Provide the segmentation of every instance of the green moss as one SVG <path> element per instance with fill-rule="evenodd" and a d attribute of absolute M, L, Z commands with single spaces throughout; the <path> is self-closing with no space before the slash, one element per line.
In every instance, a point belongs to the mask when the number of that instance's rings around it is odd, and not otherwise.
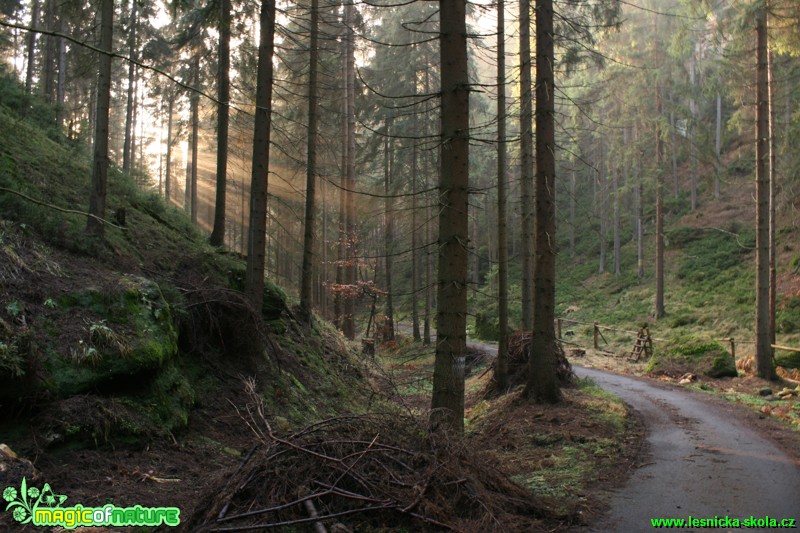
<path fill-rule="evenodd" d="M 195 402 L 195 392 L 189 381 L 180 370 L 177 365 L 170 365 L 169 367 L 161 371 L 158 376 L 153 382 L 151 390 L 152 406 L 151 419 L 155 417 L 156 426 L 164 433 L 186 426 L 188 422 L 189 413 Z"/>
<path fill-rule="evenodd" d="M 62 297 L 61 303 L 67 309 L 82 308 L 97 315 L 109 317 L 84 324 L 85 336 L 59 353 L 51 352 L 45 363 L 45 368 L 49 371 L 48 386 L 61 397 L 103 388 L 116 380 L 128 380 L 146 373 L 154 372 L 176 355 L 178 335 L 171 315 L 170 307 L 164 299 L 157 284 L 142 277 L 122 276 L 116 288 L 102 292 L 94 287 Z"/>
<path fill-rule="evenodd" d="M 734 359 L 718 341 L 699 339 L 682 335 L 670 342 L 661 350 L 657 350 L 646 367 L 647 372 L 663 371 L 674 374 L 689 372 L 700 373 L 716 378 L 737 375 Z"/>
<path fill-rule="evenodd" d="M 800 369 L 800 352 L 788 352 L 788 354 L 782 355 L 776 355 L 776 361 L 777 365 L 786 368 L 795 368 Z"/>
<path fill-rule="evenodd" d="M 800 332 L 800 295 L 782 300 L 777 307 L 776 314 L 776 332 L 783 333 L 787 334 Z"/>
<path fill-rule="evenodd" d="M 727 353 L 720 353 L 712 360 L 711 369 L 706 372 L 708 376 L 713 378 L 728 377 L 736 377 L 738 374 L 735 364 L 734 358 Z"/>

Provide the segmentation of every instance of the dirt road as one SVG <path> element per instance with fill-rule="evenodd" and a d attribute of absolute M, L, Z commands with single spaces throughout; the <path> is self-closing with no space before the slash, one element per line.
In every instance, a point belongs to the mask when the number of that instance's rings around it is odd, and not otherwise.
<path fill-rule="evenodd" d="M 641 415 L 647 430 L 648 455 L 642 467 L 636 470 L 627 483 L 611 495 L 608 515 L 591 529 L 595 531 L 642 531 L 651 529 L 651 518 L 754 518 L 800 519 L 800 469 L 795 461 L 744 421 L 745 413 L 738 407 L 695 392 L 666 386 L 645 380 L 575 366 L 576 373 L 581 377 L 588 376 L 605 389 L 619 396 Z M 752 531 L 774 531 L 778 529 L 758 526 Z M 722 522 L 718 522 L 726 531 L 735 529 Z M 681 531 L 696 531 L 700 527 L 685 527 Z"/>

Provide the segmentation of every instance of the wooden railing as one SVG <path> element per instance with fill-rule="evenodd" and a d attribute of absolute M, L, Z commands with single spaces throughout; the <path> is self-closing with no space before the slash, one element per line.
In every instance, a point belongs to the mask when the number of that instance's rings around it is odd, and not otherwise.
<path fill-rule="evenodd" d="M 635 338 L 640 332 L 602 325 L 598 322 L 584 322 L 557 316 L 555 323 L 557 337 L 562 343 L 578 345 L 575 343 L 564 340 L 564 327 L 567 325 L 580 325 L 592 328 L 592 343 L 595 350 L 601 350 L 601 339 L 607 346 L 609 343 L 604 336 L 602 331 L 609 331 L 631 335 Z M 755 341 L 739 339 L 732 337 L 725 338 L 703 339 L 697 339 L 702 341 L 706 340 L 727 343 L 729 347 L 732 357 L 736 358 L 737 352 L 737 346 L 744 345 L 755 345 Z M 793 347 L 777 344 L 771 344 L 772 349 L 796 352 L 800 352 L 800 348 Z M 660 338 L 651 336 L 652 341 L 667 342 L 669 339 Z"/>

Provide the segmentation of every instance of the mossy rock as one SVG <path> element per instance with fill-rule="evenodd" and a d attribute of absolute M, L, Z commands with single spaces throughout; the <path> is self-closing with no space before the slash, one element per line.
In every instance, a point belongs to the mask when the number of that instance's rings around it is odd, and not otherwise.
<path fill-rule="evenodd" d="M 177 334 L 170 309 L 157 284 L 145 278 L 132 276 L 122 276 L 115 287 L 102 291 L 92 287 L 61 299 L 65 306 L 83 308 L 107 318 L 89 322 L 84 326 L 84 334 L 74 345 L 59 353 L 51 352 L 46 362 L 48 388 L 61 397 L 92 391 L 138 388 L 136 383 L 151 376 L 177 353 Z"/>

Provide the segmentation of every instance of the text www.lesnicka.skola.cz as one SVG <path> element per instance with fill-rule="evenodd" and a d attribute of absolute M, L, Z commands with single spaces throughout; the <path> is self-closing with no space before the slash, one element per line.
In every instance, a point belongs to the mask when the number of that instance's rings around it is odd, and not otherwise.
<path fill-rule="evenodd" d="M 746 518 L 731 517 L 727 516 L 702 517 L 694 517 L 690 515 L 686 518 L 651 518 L 651 524 L 653 528 L 683 528 L 687 527 L 704 528 L 739 528 L 743 529 L 754 528 L 774 528 L 797 529 L 796 518 L 776 518 L 768 516 L 760 517 L 751 516 Z"/>

